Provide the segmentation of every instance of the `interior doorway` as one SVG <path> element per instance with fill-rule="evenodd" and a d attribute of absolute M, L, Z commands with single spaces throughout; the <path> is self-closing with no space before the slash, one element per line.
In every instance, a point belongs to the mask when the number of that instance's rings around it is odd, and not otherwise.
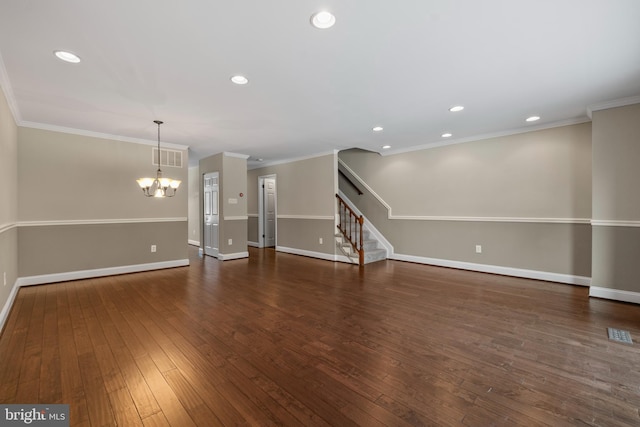
<path fill-rule="evenodd" d="M 204 201 L 203 211 L 204 217 L 203 231 L 204 239 L 204 254 L 217 257 L 219 252 L 219 172 L 211 172 L 203 175 Z"/>
<path fill-rule="evenodd" d="M 276 175 L 267 175 L 258 178 L 258 190 L 259 198 L 258 203 L 259 207 L 258 224 L 258 239 L 259 247 L 276 247 L 277 233 L 277 198 Z"/>

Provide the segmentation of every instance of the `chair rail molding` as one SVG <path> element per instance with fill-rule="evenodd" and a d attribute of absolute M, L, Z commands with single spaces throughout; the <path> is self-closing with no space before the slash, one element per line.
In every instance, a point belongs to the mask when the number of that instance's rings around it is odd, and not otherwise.
<path fill-rule="evenodd" d="M 530 217 L 482 217 L 460 216 L 435 216 L 413 215 L 394 215 L 391 206 L 379 195 L 360 177 L 347 165 L 340 159 L 338 159 L 339 163 L 381 204 L 387 209 L 387 218 L 391 220 L 435 221 L 453 221 L 476 222 L 491 222 L 514 223 L 547 223 L 570 224 L 589 224 L 592 222 L 591 218 L 552 218 Z"/>

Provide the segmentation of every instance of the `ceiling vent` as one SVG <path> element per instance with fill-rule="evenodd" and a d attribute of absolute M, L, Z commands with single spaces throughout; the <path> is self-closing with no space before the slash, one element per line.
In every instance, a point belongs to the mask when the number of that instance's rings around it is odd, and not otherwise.
<path fill-rule="evenodd" d="M 183 168 L 183 155 L 182 151 L 176 150 L 160 149 L 160 156 L 161 166 Z M 152 154 L 152 164 L 157 165 L 158 154 L 158 149 L 153 147 Z"/>

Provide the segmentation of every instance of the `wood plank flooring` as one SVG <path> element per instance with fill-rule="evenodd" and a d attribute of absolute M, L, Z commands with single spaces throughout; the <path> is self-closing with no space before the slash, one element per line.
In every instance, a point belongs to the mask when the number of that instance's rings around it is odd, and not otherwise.
<path fill-rule="evenodd" d="M 390 261 L 360 267 L 251 248 L 249 259 L 222 262 L 198 255 L 192 247 L 189 267 L 21 288 L 0 340 L 0 403 L 69 403 L 72 426 L 298 426 L 427 426 L 551 425 L 631 426 L 640 424 L 640 306 L 589 298 L 587 288 Z M 634 345 L 618 344 L 607 339 L 607 326 L 631 331 Z"/>

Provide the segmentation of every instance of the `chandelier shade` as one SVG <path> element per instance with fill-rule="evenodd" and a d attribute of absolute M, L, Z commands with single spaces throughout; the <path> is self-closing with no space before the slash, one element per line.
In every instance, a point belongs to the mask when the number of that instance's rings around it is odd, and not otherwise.
<path fill-rule="evenodd" d="M 160 126 L 163 122 L 155 119 L 154 123 L 156 123 L 158 127 L 158 136 L 157 161 L 158 167 L 155 178 L 146 177 L 137 179 L 137 182 L 146 197 L 154 197 L 159 198 L 170 197 L 174 197 L 181 182 L 181 181 L 163 177 L 161 169 L 160 131 Z"/>

